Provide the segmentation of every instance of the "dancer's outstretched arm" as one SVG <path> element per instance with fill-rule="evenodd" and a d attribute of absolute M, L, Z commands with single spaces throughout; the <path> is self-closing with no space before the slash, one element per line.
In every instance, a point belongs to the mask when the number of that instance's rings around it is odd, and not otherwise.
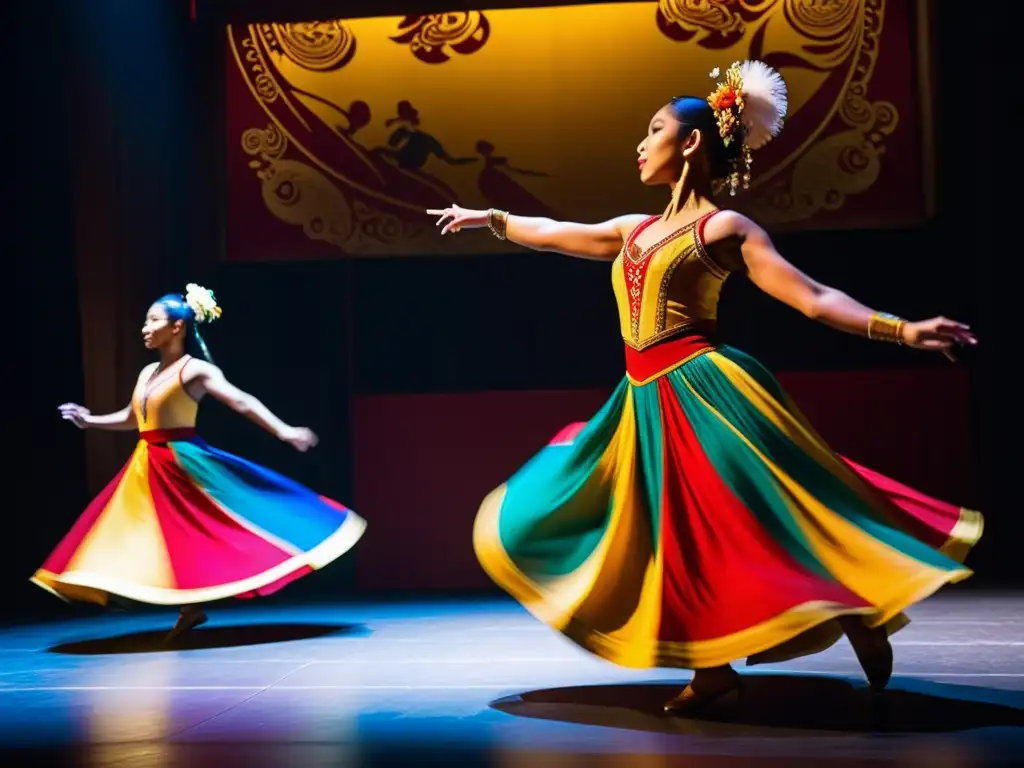
<path fill-rule="evenodd" d="M 508 240 L 524 247 L 539 251 L 548 251 L 583 259 L 611 261 L 616 257 L 632 230 L 648 217 L 642 214 L 625 215 L 596 224 L 587 224 L 557 221 L 549 218 L 510 215 L 505 220 L 505 235 Z M 459 230 L 488 227 L 490 211 L 473 210 L 454 205 L 444 209 L 428 209 L 426 214 L 438 217 L 438 225 L 443 225 L 441 234 Z"/>
<path fill-rule="evenodd" d="M 94 428 L 112 431 L 123 431 L 134 430 L 137 426 L 135 414 L 133 408 L 129 405 L 118 411 L 103 415 L 92 415 L 89 409 L 75 403 L 66 403 L 59 406 L 59 411 L 63 419 L 71 422 L 80 429 Z"/>
<path fill-rule="evenodd" d="M 942 352 L 952 359 L 952 347 L 956 344 L 974 345 L 978 341 L 967 325 L 940 316 L 917 322 L 910 322 L 871 309 L 839 290 L 815 281 L 783 258 L 776 249 L 767 233 L 749 218 L 732 211 L 726 211 L 711 218 L 705 230 L 707 242 L 733 241 L 738 243 L 747 274 L 753 283 L 766 293 L 799 311 L 808 317 L 841 331 L 877 339 L 898 342 L 911 347 Z"/>
<path fill-rule="evenodd" d="M 205 394 L 210 395 L 260 426 L 283 441 L 304 452 L 318 443 L 318 437 L 308 428 L 290 426 L 280 419 L 255 397 L 232 384 L 227 380 L 220 368 L 208 362 L 195 360 L 182 373 L 184 385 L 192 396 L 198 398 Z"/>

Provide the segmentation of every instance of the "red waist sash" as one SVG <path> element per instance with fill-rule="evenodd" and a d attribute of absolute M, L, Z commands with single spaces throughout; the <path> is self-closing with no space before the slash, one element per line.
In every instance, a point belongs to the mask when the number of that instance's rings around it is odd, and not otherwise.
<path fill-rule="evenodd" d="M 165 443 L 175 441 L 183 441 L 193 439 L 197 434 L 195 427 L 185 427 L 179 428 L 160 430 L 152 430 L 140 431 L 139 436 L 141 440 L 154 444 Z"/>
<path fill-rule="evenodd" d="M 702 327 L 679 337 L 656 344 L 643 350 L 637 350 L 627 345 L 625 347 L 625 361 L 627 375 L 633 384 L 640 385 L 666 374 L 688 361 L 715 348 L 709 337 L 713 331 L 713 326 Z"/>

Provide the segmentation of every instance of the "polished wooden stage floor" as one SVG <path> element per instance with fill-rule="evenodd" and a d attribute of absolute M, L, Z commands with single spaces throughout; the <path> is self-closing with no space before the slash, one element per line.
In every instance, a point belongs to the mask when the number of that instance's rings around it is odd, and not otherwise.
<path fill-rule="evenodd" d="M 896 667 L 890 690 L 876 699 L 867 694 L 853 652 L 845 642 L 824 653 L 784 665 L 749 670 L 741 708 L 704 721 L 662 718 L 658 706 L 682 686 L 688 673 L 620 669 L 586 655 L 507 600 L 453 600 L 370 604 L 230 606 L 210 613 L 211 622 L 173 646 L 162 643 L 173 611 L 112 614 L 0 629 L 0 747 L 9 766 L 13 759 L 54 766 L 320 766 L 419 765 L 612 768 L 819 765 L 978 766 L 1017 760 L 1024 754 L 1024 594 L 980 594 L 954 589 L 913 609 L 911 626 L 895 637 Z"/>

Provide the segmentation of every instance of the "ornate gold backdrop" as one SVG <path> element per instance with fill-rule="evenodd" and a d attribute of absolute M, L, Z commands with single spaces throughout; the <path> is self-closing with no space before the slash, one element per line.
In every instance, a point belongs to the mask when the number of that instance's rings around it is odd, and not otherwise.
<path fill-rule="evenodd" d="M 738 205 L 773 227 L 905 226 L 922 222 L 926 213 L 924 98 L 929 86 L 920 69 L 922 50 L 914 35 L 922 5 L 910 0 L 662 0 L 309 22 L 237 25 L 227 28 L 228 257 L 236 260 L 488 252 L 513 247 L 481 235 L 440 239 L 423 209 L 458 202 L 469 207 L 499 207 L 524 214 L 593 221 L 623 213 L 661 210 L 664 192 L 642 188 L 637 178 L 635 149 L 652 114 L 674 94 L 706 95 L 714 85 L 708 73 L 743 58 L 759 58 L 780 69 L 790 88 L 790 114 L 781 137 L 755 156 L 754 187 Z"/>

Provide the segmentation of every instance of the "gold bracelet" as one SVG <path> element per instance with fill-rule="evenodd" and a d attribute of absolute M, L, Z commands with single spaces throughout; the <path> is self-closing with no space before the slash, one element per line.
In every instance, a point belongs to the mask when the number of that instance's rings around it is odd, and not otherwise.
<path fill-rule="evenodd" d="M 907 321 L 889 313 L 876 313 L 871 316 L 868 326 L 868 339 L 899 344 L 903 344 L 903 332 Z"/>
<path fill-rule="evenodd" d="M 506 239 L 507 220 L 509 215 L 508 212 L 492 208 L 488 212 L 488 227 L 493 235 L 502 241 Z"/>

